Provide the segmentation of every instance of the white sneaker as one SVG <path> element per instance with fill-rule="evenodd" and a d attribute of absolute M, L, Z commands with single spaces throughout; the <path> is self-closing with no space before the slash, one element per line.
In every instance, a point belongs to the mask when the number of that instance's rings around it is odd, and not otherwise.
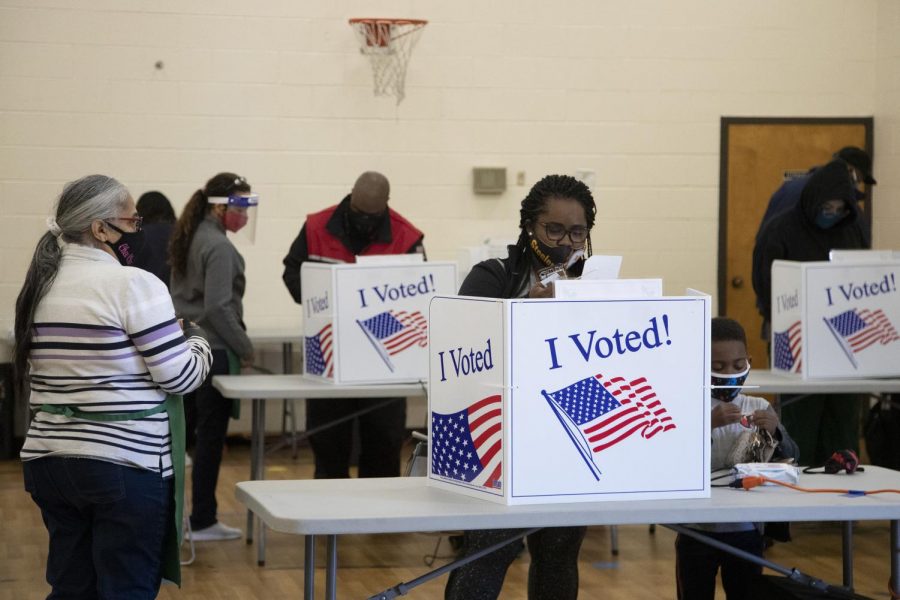
<path fill-rule="evenodd" d="M 199 530 L 193 530 L 190 534 L 190 539 L 196 542 L 215 541 L 220 541 L 238 539 L 242 537 L 242 532 L 239 528 L 235 528 L 228 526 L 220 522 L 218 522 L 213 525 Z"/>

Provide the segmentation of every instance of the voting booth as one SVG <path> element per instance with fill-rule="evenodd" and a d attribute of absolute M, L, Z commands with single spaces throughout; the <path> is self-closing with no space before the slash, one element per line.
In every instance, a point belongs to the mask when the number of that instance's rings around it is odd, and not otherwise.
<path fill-rule="evenodd" d="M 617 300 L 579 300 L 567 299 L 505 300 L 436 295 L 430 305 L 429 437 L 430 443 L 429 485 L 506 504 L 642 499 L 696 498 L 709 496 L 710 404 L 710 299 L 705 295 Z"/>
<path fill-rule="evenodd" d="M 900 260 L 860 260 L 845 261 L 798 262 L 775 260 L 772 265 L 771 318 L 771 367 L 774 371 L 799 374 L 804 378 L 894 377 L 900 375 L 900 337 L 896 328 L 900 319 L 900 296 L 897 289 L 897 274 L 900 270 Z"/>
<path fill-rule="evenodd" d="M 340 383 L 370 383 L 416 381 L 425 380 L 428 373 L 428 330 L 427 315 L 429 299 L 436 293 L 447 294 L 456 292 L 456 264 L 448 262 L 421 262 L 410 264 L 390 264 L 368 263 L 336 265 L 306 262 L 301 267 L 302 300 L 304 315 L 304 365 L 306 374 Z"/>

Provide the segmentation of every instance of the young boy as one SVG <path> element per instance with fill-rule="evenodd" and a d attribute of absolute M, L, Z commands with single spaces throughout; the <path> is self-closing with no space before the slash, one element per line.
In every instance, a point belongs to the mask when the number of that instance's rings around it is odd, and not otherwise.
<path fill-rule="evenodd" d="M 717 570 L 721 568 L 723 585 L 728 600 L 738 600 L 750 597 L 750 582 L 761 575 L 762 567 L 683 535 L 676 537 L 676 575 L 678 600 L 712 600 L 715 596 Z M 779 423 L 779 419 L 766 399 L 744 395 L 739 387 L 712 389 L 711 412 L 711 467 L 713 471 L 727 467 L 726 460 L 735 444 L 748 425 L 767 430 L 779 444 L 775 456 L 796 458 L 799 454 L 797 446 Z M 740 324 L 733 319 L 718 317 L 711 320 L 711 366 L 713 386 L 742 386 L 749 372 L 751 360 L 747 353 L 745 332 Z M 687 526 L 715 539 L 758 556 L 763 556 L 762 523 L 734 523 L 691 524 Z"/>

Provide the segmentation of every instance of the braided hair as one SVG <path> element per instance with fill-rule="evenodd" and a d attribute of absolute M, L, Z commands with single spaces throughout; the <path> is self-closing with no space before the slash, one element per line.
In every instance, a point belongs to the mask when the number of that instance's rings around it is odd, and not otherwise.
<path fill-rule="evenodd" d="M 515 251 L 519 258 L 519 268 L 515 274 L 511 289 L 518 289 L 530 275 L 529 269 L 524 265 L 530 264 L 527 255 L 530 239 L 527 229 L 528 225 L 536 223 L 538 218 L 546 209 L 548 201 L 554 198 L 571 199 L 577 201 L 584 210 L 588 234 L 584 250 L 586 258 L 592 254 L 590 231 L 595 223 L 596 207 L 591 191 L 584 183 L 568 175 L 547 175 L 537 182 L 522 201 L 520 211 L 520 234 L 515 246 Z"/>

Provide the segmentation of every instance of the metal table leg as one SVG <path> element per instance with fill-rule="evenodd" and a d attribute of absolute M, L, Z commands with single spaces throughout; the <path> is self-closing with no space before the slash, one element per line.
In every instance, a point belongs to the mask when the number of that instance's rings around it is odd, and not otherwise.
<path fill-rule="evenodd" d="M 337 560 L 337 536 L 332 534 L 327 536 L 327 553 L 326 576 L 326 600 L 336 600 L 336 582 Z"/>
<path fill-rule="evenodd" d="M 258 413 L 258 407 L 264 400 L 253 399 L 251 411 L 251 441 L 250 464 L 250 480 L 258 480 L 258 467 L 256 459 L 258 452 L 258 447 L 261 441 L 262 436 L 260 436 L 258 430 L 260 426 L 260 421 Z M 248 508 L 245 538 L 247 544 L 251 544 L 253 540 L 254 524 L 254 515 Z"/>
<path fill-rule="evenodd" d="M 316 542 L 315 535 L 305 535 L 304 579 L 304 600 L 314 600 L 315 590 L 314 592 L 315 576 L 315 550 Z"/>
<path fill-rule="evenodd" d="M 849 590 L 853 590 L 853 523 L 849 521 L 842 522 L 842 552 L 843 574 L 843 586 Z"/>
<path fill-rule="evenodd" d="M 265 480 L 265 467 L 264 463 L 265 459 L 265 400 L 260 399 L 255 401 L 256 409 L 254 412 L 255 423 L 253 427 L 253 434 L 257 439 L 252 461 L 256 463 L 254 480 Z M 257 519 L 259 538 L 257 544 L 257 557 L 259 566 L 264 566 L 265 562 L 265 545 L 266 541 L 264 532 L 265 526 L 261 519 Z"/>

